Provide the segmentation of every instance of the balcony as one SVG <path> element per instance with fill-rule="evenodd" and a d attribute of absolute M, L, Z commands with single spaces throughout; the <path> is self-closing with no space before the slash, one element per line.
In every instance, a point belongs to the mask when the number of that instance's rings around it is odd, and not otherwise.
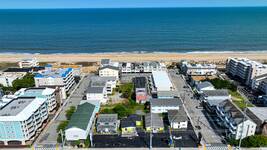
<path fill-rule="evenodd" d="M 229 132 L 230 130 L 231 134 L 236 134 L 236 131 L 235 131 L 230 128 L 229 127 Z"/>

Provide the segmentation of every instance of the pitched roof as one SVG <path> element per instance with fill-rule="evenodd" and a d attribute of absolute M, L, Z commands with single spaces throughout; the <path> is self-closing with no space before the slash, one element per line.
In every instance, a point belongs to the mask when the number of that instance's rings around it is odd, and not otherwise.
<path fill-rule="evenodd" d="M 188 118 L 186 113 L 183 107 L 182 107 L 180 108 L 178 109 L 180 110 L 168 110 L 168 118 L 170 122 L 181 122 L 188 121 Z"/>
<path fill-rule="evenodd" d="M 101 59 L 101 63 L 102 65 L 106 65 L 110 64 L 110 59 Z"/>
<path fill-rule="evenodd" d="M 178 98 L 167 98 L 165 99 L 151 99 L 150 102 L 151 106 L 154 107 L 162 107 L 166 106 L 164 107 L 172 106 L 172 107 L 174 106 L 179 107 L 182 103 L 180 99 Z"/>
<path fill-rule="evenodd" d="M 228 90 L 224 89 L 218 89 L 214 90 L 203 90 L 203 94 L 206 96 L 229 96 L 229 94 Z"/>
<path fill-rule="evenodd" d="M 132 120 L 129 118 L 123 118 L 120 123 L 121 124 L 121 128 L 130 127 L 136 127 L 136 122 Z"/>
<path fill-rule="evenodd" d="M 93 87 L 104 87 L 108 81 L 116 81 L 116 77 L 104 77 L 96 76 L 92 76 L 91 79 L 90 86 Z"/>
<path fill-rule="evenodd" d="M 176 91 L 157 91 L 157 97 L 178 97 L 179 95 L 180 94 Z"/>
<path fill-rule="evenodd" d="M 210 82 L 206 81 L 202 82 L 198 84 L 197 83 L 197 88 L 202 89 L 208 87 L 214 87 Z"/>
<path fill-rule="evenodd" d="M 248 110 L 254 114 L 262 123 L 267 122 L 267 107 L 248 107 Z M 252 118 L 250 119 L 254 120 L 254 118 Z"/>
<path fill-rule="evenodd" d="M 133 80 L 135 87 L 136 88 L 145 88 L 146 86 L 146 78 L 144 77 L 135 77 Z"/>
<path fill-rule="evenodd" d="M 121 121 L 121 126 L 122 128 L 127 127 L 136 127 L 136 121 L 141 121 L 142 119 L 142 117 L 141 116 L 136 114 L 132 114 L 133 115 L 129 115 L 127 118 L 123 118 Z"/>
<path fill-rule="evenodd" d="M 104 122 L 102 123 L 109 122 L 117 122 L 118 118 L 118 115 L 116 114 L 99 114 L 98 116 L 97 123 Z"/>
<path fill-rule="evenodd" d="M 86 91 L 86 93 L 103 93 L 103 91 L 104 87 L 93 87 L 89 86 Z"/>
<path fill-rule="evenodd" d="M 119 72 L 119 67 L 111 66 L 112 65 L 108 65 L 103 67 L 102 67 L 98 70 L 102 70 L 108 68 L 109 69 L 118 70 Z"/>
<path fill-rule="evenodd" d="M 74 112 L 68 124 L 67 129 L 69 128 L 76 127 L 81 129 L 86 130 L 89 122 L 91 118 L 95 116 L 92 116 L 95 108 L 95 105 L 94 105 L 90 103 L 84 103 L 80 105 L 78 105 L 76 112 Z"/>
<path fill-rule="evenodd" d="M 159 114 L 151 113 L 153 114 L 148 113 L 147 115 L 146 113 L 145 120 L 145 126 L 147 127 L 151 127 L 151 125 L 154 127 L 164 127 L 163 122 L 164 121 L 160 118 Z M 151 118 L 152 115 L 152 120 Z"/>
<path fill-rule="evenodd" d="M 231 118 L 230 121 L 234 121 L 237 124 L 241 123 L 243 121 L 244 115 L 246 116 L 245 119 L 246 120 L 251 119 L 249 118 L 248 117 L 248 116 L 243 113 L 239 108 L 230 101 L 228 100 L 226 100 L 224 101 L 219 104 L 219 108 L 223 108 L 223 109 L 226 114 L 226 116 L 230 116 L 227 118 Z"/>

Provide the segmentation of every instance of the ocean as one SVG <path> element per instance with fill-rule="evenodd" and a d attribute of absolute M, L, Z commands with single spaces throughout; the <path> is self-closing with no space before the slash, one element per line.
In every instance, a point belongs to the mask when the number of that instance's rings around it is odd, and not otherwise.
<path fill-rule="evenodd" d="M 252 51 L 263 51 L 267 50 L 267 7 L 251 7 L 237 8 L 139 8 L 107 9 L 56 9 L 0 10 L 0 53 L 97 53 L 130 52 L 136 53 L 157 52 L 191 53 L 198 52 L 214 52 L 237 51 L 241 52 Z"/>

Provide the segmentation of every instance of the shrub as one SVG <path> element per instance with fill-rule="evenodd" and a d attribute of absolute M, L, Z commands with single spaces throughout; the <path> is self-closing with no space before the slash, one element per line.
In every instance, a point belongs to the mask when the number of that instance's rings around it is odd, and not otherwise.
<path fill-rule="evenodd" d="M 119 117 L 120 118 L 128 116 L 130 113 L 129 109 L 127 109 L 123 104 L 120 104 L 116 105 L 113 109 L 114 113 L 117 113 Z"/>
<path fill-rule="evenodd" d="M 66 115 L 67 120 L 71 120 L 70 119 L 72 115 L 76 110 L 76 107 L 74 106 L 70 106 L 68 110 L 64 111 L 66 112 L 65 117 Z"/>
<path fill-rule="evenodd" d="M 207 79 L 204 81 L 208 81 L 212 83 L 216 89 L 228 89 L 232 91 L 237 91 L 237 88 L 234 84 L 227 80 L 224 80 L 217 78 L 213 79 Z"/>
<path fill-rule="evenodd" d="M 13 81 L 13 88 L 16 90 L 20 90 L 18 89 L 25 88 L 34 87 L 35 85 L 34 79 L 34 75 L 29 73 L 27 74 L 21 79 L 17 79 Z"/>
<path fill-rule="evenodd" d="M 243 147 L 266 147 L 267 145 L 267 137 L 266 137 L 262 135 L 252 135 L 254 136 L 250 136 L 243 139 L 241 145 Z M 238 146 L 239 142 L 239 140 L 231 139 L 230 140 L 229 138 L 228 143 L 232 145 Z"/>

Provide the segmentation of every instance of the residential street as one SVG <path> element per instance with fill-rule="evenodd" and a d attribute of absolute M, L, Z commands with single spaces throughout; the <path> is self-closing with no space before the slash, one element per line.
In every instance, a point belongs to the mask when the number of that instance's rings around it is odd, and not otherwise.
<path fill-rule="evenodd" d="M 208 120 L 204 113 L 204 110 L 196 107 L 200 106 L 200 102 L 194 97 L 193 93 L 183 78 L 181 74 L 177 75 L 175 70 L 170 70 L 169 73 L 173 83 L 176 87 L 179 92 L 184 103 L 185 109 L 188 114 L 192 124 L 194 127 L 196 134 L 201 133 L 204 141 L 204 144 L 209 145 L 216 144 L 222 144 L 222 142 L 223 138 L 219 136 L 215 130 L 214 129 L 212 124 L 212 120 Z"/>

